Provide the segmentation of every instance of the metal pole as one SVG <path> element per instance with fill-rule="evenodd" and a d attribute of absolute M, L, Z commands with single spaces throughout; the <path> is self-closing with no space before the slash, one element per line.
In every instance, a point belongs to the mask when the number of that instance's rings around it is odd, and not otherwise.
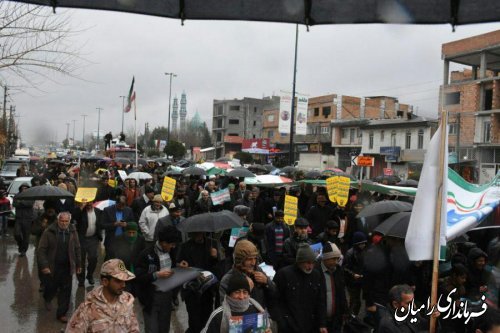
<path fill-rule="evenodd" d="M 124 121 L 125 105 L 125 98 L 127 98 L 127 96 L 120 96 L 118 97 L 122 98 L 122 118 L 121 133 L 124 133 Z"/>
<path fill-rule="evenodd" d="M 166 73 L 164 74 L 170 76 L 169 81 L 170 82 L 169 87 L 169 100 L 168 115 L 168 119 L 167 136 L 167 144 L 169 143 L 170 135 L 170 127 L 171 109 L 171 100 L 172 76 L 174 77 L 178 76 L 174 73 Z"/>
<path fill-rule="evenodd" d="M 460 155 L 460 137 L 461 133 L 460 129 L 461 123 L 461 114 L 458 112 L 456 115 L 456 124 L 457 128 L 456 133 L 456 148 L 457 160 L 457 164 L 456 169 L 457 173 L 461 174 L 460 169 L 460 164 L 461 160 Z"/>
<path fill-rule="evenodd" d="M 85 147 L 85 138 L 84 140 L 85 132 L 85 122 L 87 115 L 81 115 L 83 118 L 83 123 L 82 140 L 82 146 L 84 150 L 86 150 Z"/>
<path fill-rule="evenodd" d="M 76 120 L 72 120 L 73 124 L 73 136 L 72 138 L 73 142 L 73 146 L 77 145 L 75 143 L 75 128 Z"/>
<path fill-rule="evenodd" d="M 295 50 L 294 64 L 293 81 L 292 100 L 291 109 L 291 113 L 290 136 L 290 141 L 289 160 L 289 164 L 293 166 L 294 162 L 294 148 L 293 143 L 294 133 L 295 111 L 295 103 L 296 83 L 297 61 L 298 39 L 298 23 L 296 26 Z"/>
<path fill-rule="evenodd" d="M 98 121 L 97 138 L 97 150 L 101 149 L 100 148 L 99 142 L 100 140 L 100 113 L 102 109 L 101 107 L 97 107 L 96 109 L 98 110 Z"/>

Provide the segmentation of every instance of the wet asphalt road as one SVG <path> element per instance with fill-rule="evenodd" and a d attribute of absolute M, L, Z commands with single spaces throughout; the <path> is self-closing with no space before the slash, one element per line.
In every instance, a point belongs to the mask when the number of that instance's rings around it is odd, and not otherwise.
<path fill-rule="evenodd" d="M 34 247 L 31 243 L 26 257 L 19 257 L 16 244 L 13 237 L 13 230 L 9 228 L 10 237 L 0 237 L 0 332 L 9 333 L 25 333 L 29 332 L 46 333 L 52 333 L 64 331 L 65 325 L 55 319 L 56 298 L 53 302 L 53 310 L 49 312 L 45 309 L 42 294 L 39 290 L 39 284 L 36 260 L 34 256 Z M 183 333 L 187 328 L 187 314 L 183 302 L 172 314 L 170 332 L 177 333 Z M 85 288 L 78 288 L 75 276 L 73 283 L 69 317 L 75 308 L 83 301 L 85 294 L 93 288 L 87 284 Z M 136 300 L 136 313 L 143 333 L 142 312 Z M 98 271 L 95 275 L 96 287 L 98 284 Z M 97 267 L 100 267 L 101 259 Z"/>

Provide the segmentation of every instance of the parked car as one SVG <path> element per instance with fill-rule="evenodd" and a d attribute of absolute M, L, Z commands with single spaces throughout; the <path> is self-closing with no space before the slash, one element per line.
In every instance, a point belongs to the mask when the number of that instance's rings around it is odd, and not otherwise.
<path fill-rule="evenodd" d="M 4 180 L 5 187 L 6 186 L 8 186 L 17 176 L 17 171 L 22 164 L 27 164 L 27 162 L 22 160 L 16 159 L 10 159 L 5 161 L 0 171 L 0 175 Z"/>

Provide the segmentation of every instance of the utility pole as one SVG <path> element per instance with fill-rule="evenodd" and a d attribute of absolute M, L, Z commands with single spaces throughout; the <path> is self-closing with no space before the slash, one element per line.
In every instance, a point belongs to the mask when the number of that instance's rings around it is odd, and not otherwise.
<path fill-rule="evenodd" d="M 87 116 L 89 116 L 85 114 L 80 116 L 84 117 L 83 118 L 83 123 L 82 140 L 82 146 L 85 151 L 86 151 L 85 146 L 85 122 Z"/>
<path fill-rule="evenodd" d="M 167 137 L 167 145 L 169 144 L 170 134 L 170 127 L 171 109 L 171 95 L 172 81 L 172 77 L 176 77 L 177 75 L 174 73 L 166 73 L 164 74 L 170 77 L 169 80 L 170 81 L 169 88 L 169 99 L 168 118 Z"/>
<path fill-rule="evenodd" d="M 292 167 L 294 164 L 294 148 L 293 143 L 294 133 L 295 111 L 295 104 L 296 84 L 297 62 L 298 39 L 299 32 L 298 23 L 296 26 L 295 50 L 294 64 L 293 79 L 293 89 L 292 94 L 291 111 L 290 134 L 290 138 L 289 159 L 289 163 Z"/>
<path fill-rule="evenodd" d="M 97 138 L 97 150 L 101 149 L 100 148 L 99 142 L 100 140 L 100 114 L 101 110 L 104 110 L 100 107 L 95 108 L 98 110 L 98 121 Z"/>
<path fill-rule="evenodd" d="M 75 146 L 76 145 L 75 140 L 75 125 L 77 120 L 72 120 L 73 124 L 73 138 L 72 136 L 73 146 Z"/>
<path fill-rule="evenodd" d="M 3 126 L 2 131 L 4 132 L 3 134 L 7 137 L 6 144 L 3 145 L 3 155 L 5 159 L 7 156 L 8 136 L 8 128 L 6 112 L 7 98 L 7 91 L 8 89 L 6 84 L 4 87 L 4 91 L 3 110 Z"/>
<path fill-rule="evenodd" d="M 124 121 L 125 105 L 125 98 L 126 100 L 127 96 L 120 96 L 118 97 L 122 98 L 122 111 L 121 109 L 122 116 L 122 120 L 121 133 L 124 133 Z"/>
<path fill-rule="evenodd" d="M 66 135 L 66 141 L 68 144 L 69 146 L 69 129 L 70 123 L 66 123 L 67 128 Z"/>

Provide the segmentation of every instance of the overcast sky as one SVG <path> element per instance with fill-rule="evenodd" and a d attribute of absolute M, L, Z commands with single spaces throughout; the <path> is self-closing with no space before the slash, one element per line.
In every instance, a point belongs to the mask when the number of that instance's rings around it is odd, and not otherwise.
<path fill-rule="evenodd" d="M 179 75 L 173 79 L 172 98 L 186 91 L 188 117 L 192 117 L 197 110 L 210 127 L 213 99 L 268 96 L 281 90 L 292 90 L 293 56 L 295 25 L 289 24 L 246 22 L 186 21 L 184 26 L 177 20 L 122 13 L 84 10 L 57 10 L 71 14 L 72 25 L 82 32 L 71 41 L 82 48 L 82 55 L 89 63 L 81 71 L 80 79 L 51 75 L 57 83 L 48 81 L 39 86 L 43 91 L 12 92 L 10 98 L 20 117 L 22 136 L 27 142 L 43 136 L 63 140 L 66 135 L 66 123 L 70 123 L 70 138 L 73 130 L 72 120 L 76 120 L 76 139 L 81 139 L 83 123 L 81 114 L 87 114 L 86 132 L 97 130 L 97 107 L 102 107 L 101 131 L 120 131 L 122 99 L 118 96 L 127 94 L 134 74 L 137 97 L 138 127 L 142 132 L 146 121 L 151 127 L 167 125 L 169 80 L 164 72 L 173 72 Z M 457 26 L 455 34 L 449 25 L 429 26 L 389 25 L 338 25 L 311 27 L 309 32 L 301 25 L 299 35 L 297 91 L 313 96 L 335 93 L 356 96 L 385 95 L 398 97 L 401 103 L 413 104 L 418 110 L 418 115 L 437 116 L 438 88 L 442 78 L 441 44 L 451 41 L 499 29 L 500 24 Z M 125 129 L 133 127 L 133 113 L 125 115 Z M 463 67 L 451 66 L 456 70 Z"/>

